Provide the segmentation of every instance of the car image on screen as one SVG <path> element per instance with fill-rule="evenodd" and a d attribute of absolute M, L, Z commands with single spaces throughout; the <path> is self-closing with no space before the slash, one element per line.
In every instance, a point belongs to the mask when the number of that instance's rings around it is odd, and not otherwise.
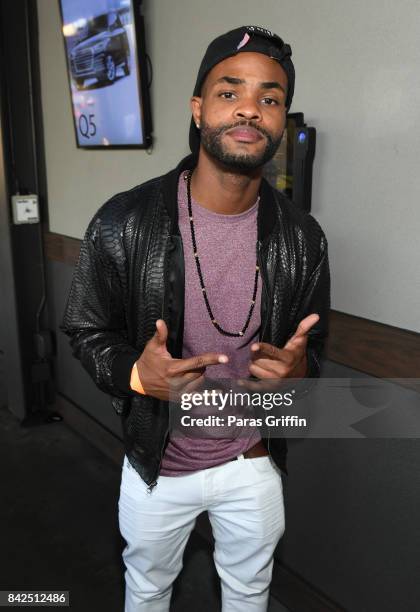
<path fill-rule="evenodd" d="M 72 79 L 79 90 L 84 88 L 85 80 L 95 78 L 100 83 L 106 85 L 113 84 L 117 76 L 117 71 L 120 66 L 125 76 L 130 75 L 130 53 L 127 33 L 117 13 L 112 12 L 102 14 L 88 20 L 85 27 L 81 38 L 72 48 L 70 54 L 70 67 Z"/>

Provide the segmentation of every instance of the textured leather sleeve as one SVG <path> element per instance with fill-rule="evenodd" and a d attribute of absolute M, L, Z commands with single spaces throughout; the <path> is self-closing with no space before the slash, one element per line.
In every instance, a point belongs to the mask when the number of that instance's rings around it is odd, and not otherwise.
<path fill-rule="evenodd" d="M 60 329 L 69 336 L 73 354 L 81 363 L 101 390 L 115 397 L 124 398 L 137 394 L 130 386 L 130 374 L 133 365 L 141 353 L 129 344 L 126 323 L 124 304 L 124 297 L 115 263 L 112 258 L 112 250 L 118 251 L 122 249 L 119 228 L 111 224 L 109 230 L 103 228 L 101 217 L 102 208 L 96 214 L 89 225 L 82 242 L 78 262 L 75 269 L 64 315 Z"/>
<path fill-rule="evenodd" d="M 328 245 L 324 234 L 316 223 L 318 231 L 314 232 L 313 239 L 317 245 L 316 250 L 318 254 L 315 266 L 305 286 L 301 304 L 299 310 L 297 324 L 304 318 L 310 314 L 317 313 L 320 318 L 316 325 L 311 328 L 308 335 L 307 353 L 308 367 L 306 377 L 312 378 L 319 377 L 320 373 L 320 362 L 328 332 L 328 327 L 330 304 L 330 275 L 328 255 Z"/>

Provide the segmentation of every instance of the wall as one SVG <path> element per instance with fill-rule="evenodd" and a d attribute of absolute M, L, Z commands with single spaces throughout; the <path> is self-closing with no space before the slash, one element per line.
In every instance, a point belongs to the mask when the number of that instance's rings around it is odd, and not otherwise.
<path fill-rule="evenodd" d="M 420 535 L 415 508 L 420 506 L 420 441 L 416 439 L 384 439 L 319 439 L 289 440 L 288 475 L 285 486 L 286 531 L 277 555 L 287 565 L 348 612 L 416 612 L 420 599 L 420 561 L 419 557 Z M 356 379 L 363 375 L 343 366 L 325 362 L 322 375 L 327 378 Z M 376 379 L 365 377 L 374 384 Z"/>
<path fill-rule="evenodd" d="M 333 307 L 338 310 L 419 332 L 418 306 L 420 299 L 417 237 L 420 232 L 420 212 L 417 205 L 420 183 L 417 162 L 420 152 L 420 132 L 416 128 L 420 119 L 420 82 L 417 75 L 420 62 L 420 4 L 415 0 L 396 3 L 386 0 L 356 0 L 350 3 L 337 0 L 306 1 L 302 0 L 230 1 L 144 0 L 149 51 L 155 69 L 152 93 L 156 143 L 152 156 L 143 151 L 85 151 L 76 149 L 57 1 L 38 0 L 45 135 L 49 190 L 50 230 L 80 238 L 90 218 L 102 202 L 114 193 L 128 188 L 169 169 L 187 150 L 188 100 L 205 46 L 217 34 L 244 23 L 257 23 L 279 32 L 292 46 L 297 72 L 296 94 L 292 110 L 305 112 L 306 119 L 318 129 L 318 144 L 314 171 L 313 210 L 326 232 L 330 244 L 333 279 Z"/>
<path fill-rule="evenodd" d="M 49 261 L 47 266 L 48 306 L 49 324 L 55 336 L 57 344 L 54 362 L 54 377 L 55 385 L 60 394 L 72 402 L 104 427 L 122 439 L 122 433 L 121 420 L 112 407 L 109 396 L 97 388 L 86 371 L 81 366 L 80 362 L 73 357 L 68 337 L 59 330 L 60 325 L 71 283 L 73 272 L 73 267 L 57 262 Z"/>

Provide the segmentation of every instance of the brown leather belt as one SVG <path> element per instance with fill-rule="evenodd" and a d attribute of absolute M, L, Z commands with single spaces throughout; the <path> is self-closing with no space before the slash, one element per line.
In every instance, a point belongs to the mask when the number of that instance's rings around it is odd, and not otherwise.
<path fill-rule="evenodd" d="M 269 454 L 267 450 L 262 441 L 261 439 L 260 441 L 243 453 L 244 458 L 254 458 L 268 455 Z M 236 460 L 238 459 L 237 455 L 230 460 Z"/>

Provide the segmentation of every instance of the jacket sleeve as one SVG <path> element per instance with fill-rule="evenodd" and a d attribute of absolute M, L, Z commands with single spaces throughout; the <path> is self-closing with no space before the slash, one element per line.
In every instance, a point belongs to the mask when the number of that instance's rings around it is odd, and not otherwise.
<path fill-rule="evenodd" d="M 142 353 L 129 344 L 124 305 L 123 294 L 115 262 L 109 253 L 105 251 L 103 241 L 103 230 L 99 213 L 97 213 L 89 225 L 82 242 L 78 261 L 74 273 L 66 307 L 60 329 L 69 336 L 73 354 L 82 364 L 98 387 L 103 391 L 113 396 L 123 398 L 136 395 L 130 387 L 130 375 L 133 364 Z M 115 238 L 117 232 L 113 231 L 111 236 L 106 235 L 108 243 L 115 249 L 121 248 Z"/>
<path fill-rule="evenodd" d="M 304 289 L 301 302 L 296 319 L 296 327 L 303 318 L 313 313 L 317 313 L 320 318 L 316 325 L 312 327 L 308 334 L 307 353 L 307 357 L 308 367 L 306 375 L 307 378 L 317 378 L 320 374 L 320 362 L 328 332 L 328 327 L 330 304 L 330 276 L 328 254 L 328 245 L 325 236 L 318 226 L 320 233 L 316 232 L 318 246 L 317 250 L 318 254 L 315 266 L 311 273 Z"/>

